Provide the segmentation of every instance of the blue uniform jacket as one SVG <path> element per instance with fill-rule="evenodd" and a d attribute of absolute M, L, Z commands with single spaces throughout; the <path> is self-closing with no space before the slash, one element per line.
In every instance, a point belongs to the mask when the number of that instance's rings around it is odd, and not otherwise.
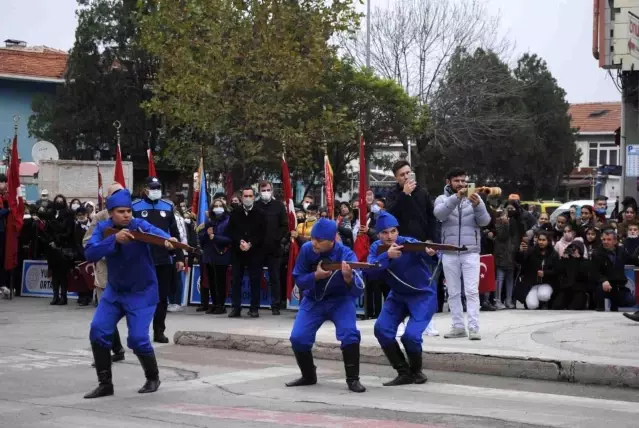
<path fill-rule="evenodd" d="M 389 259 L 387 251 L 377 256 L 377 248 L 384 243 L 379 239 L 371 245 L 367 263 L 380 263 L 380 268 L 366 270 L 367 277 L 371 279 L 379 279 L 384 281 L 392 289 L 393 293 L 403 295 L 425 293 L 431 286 L 431 278 L 434 272 L 437 260 L 437 256 L 430 256 L 425 252 L 403 253 L 398 259 Z M 398 236 L 397 244 L 420 242 L 412 238 L 408 237 Z M 436 288 L 436 284 L 432 284 L 432 287 Z"/>
<path fill-rule="evenodd" d="M 163 199 L 152 201 L 146 197 L 133 201 L 132 208 L 134 218 L 142 219 L 180 241 L 180 236 L 174 214 L 174 207 L 172 203 Z M 184 261 L 184 256 L 182 251 L 170 251 L 162 247 L 156 246 L 152 246 L 151 251 L 155 265 L 161 265 L 172 264 L 174 259 L 177 261 Z"/>
<path fill-rule="evenodd" d="M 318 254 L 313 251 L 312 242 L 306 242 L 301 248 L 293 272 L 293 277 L 299 289 L 303 291 L 304 296 L 310 300 L 317 301 L 331 298 L 349 296 L 354 298 L 358 297 L 362 294 L 364 286 L 363 278 L 360 270 L 356 269 L 353 270 L 353 281 L 350 285 L 346 283 L 342 275 L 341 270 L 336 271 L 327 279 L 316 281 L 314 275 L 316 268 L 320 261 L 327 263 L 346 261 L 357 262 L 357 257 L 351 249 L 336 241 L 332 250 L 326 253 Z"/>
<path fill-rule="evenodd" d="M 96 262 L 106 257 L 107 269 L 107 285 L 102 298 L 113 303 L 117 302 L 127 305 L 132 309 L 147 307 L 156 305 L 159 301 L 158 286 L 155 267 L 149 244 L 136 241 L 123 245 L 117 243 L 115 235 L 104 238 L 105 229 L 114 227 L 112 220 L 108 219 L 97 224 L 91 237 L 85 247 L 85 256 L 88 262 Z M 171 237 L 165 232 L 144 220 L 133 218 L 127 229 L 145 232 L 160 236 L 167 239 Z"/>
<path fill-rule="evenodd" d="M 206 222 L 203 228 L 198 235 L 203 253 L 202 260 L 204 263 L 220 265 L 229 265 L 231 261 L 231 253 L 230 248 L 232 241 L 228 235 L 229 215 L 225 213 L 221 218 L 215 218 Z M 212 240 L 210 239 L 207 231 L 210 226 L 214 231 L 214 236 Z"/>

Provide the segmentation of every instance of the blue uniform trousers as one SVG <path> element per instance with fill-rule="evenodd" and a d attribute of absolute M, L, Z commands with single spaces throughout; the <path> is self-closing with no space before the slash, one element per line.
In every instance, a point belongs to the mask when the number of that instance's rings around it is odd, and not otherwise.
<path fill-rule="evenodd" d="M 293 350 L 299 352 L 306 352 L 311 351 L 315 341 L 317 332 L 323 323 L 328 320 L 332 321 L 335 324 L 337 340 L 341 342 L 341 349 L 351 344 L 359 343 L 361 338 L 360 333 L 357 329 L 356 324 L 356 310 L 354 297 L 349 296 L 340 296 L 342 297 L 329 298 L 319 301 L 312 300 L 308 298 L 304 298 L 294 323 L 290 338 Z"/>
<path fill-rule="evenodd" d="M 101 299 L 98 306 L 91 323 L 90 334 L 90 341 L 98 344 L 102 347 L 108 349 L 112 349 L 112 336 L 119 321 L 122 317 L 126 317 L 128 332 L 127 344 L 129 348 L 133 350 L 136 355 L 148 355 L 154 353 L 149 336 L 149 328 L 154 316 L 156 310 L 156 306 L 138 307 L 134 307 L 126 302 L 112 301 Z"/>
<path fill-rule="evenodd" d="M 409 315 L 409 320 L 406 325 L 405 331 L 401 340 L 407 352 L 412 353 L 422 353 L 423 334 L 436 310 L 437 301 L 434 293 L 403 295 L 397 294 L 392 290 L 388 297 L 384 302 L 380 316 L 377 319 L 374 326 L 374 334 L 383 349 L 396 342 L 396 337 L 399 324 Z"/>

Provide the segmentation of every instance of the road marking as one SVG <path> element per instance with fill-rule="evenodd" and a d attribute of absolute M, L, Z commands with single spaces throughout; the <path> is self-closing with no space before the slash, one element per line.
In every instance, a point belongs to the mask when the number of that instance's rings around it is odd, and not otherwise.
<path fill-rule="evenodd" d="M 16 355 L 5 356 L 0 361 L 0 373 L 6 373 L 12 371 L 30 371 L 36 369 L 44 369 L 86 364 L 88 360 L 80 358 L 91 354 L 85 350 L 73 350 L 64 352 L 54 351 L 46 352 L 41 354 L 31 353 L 23 353 Z"/>
<path fill-rule="evenodd" d="M 236 371 L 194 379 L 189 381 L 173 382 L 162 387 L 159 391 L 177 391 L 208 388 L 215 386 L 223 386 L 286 376 L 291 376 L 295 374 L 299 374 L 299 369 L 291 367 L 276 367 L 278 366 L 252 370 Z"/>
<path fill-rule="evenodd" d="M 200 405 L 179 404 L 157 407 L 148 410 L 168 412 L 185 415 L 202 416 L 210 418 L 268 423 L 278 426 L 299 426 L 321 428 L 355 428 L 359 427 L 374 428 L 438 428 L 443 426 L 439 425 L 418 424 L 389 420 L 378 420 L 326 415 L 322 414 L 274 411 L 251 408 L 241 408 L 223 407 Z"/>
<path fill-rule="evenodd" d="M 421 392 L 428 395 L 435 394 L 457 396 L 480 397 L 486 399 L 526 402 L 532 404 L 565 405 L 610 411 L 632 413 L 639 413 L 639 407 L 636 402 L 631 402 L 566 395 L 543 393 L 506 389 L 501 389 L 454 384 L 429 382 L 422 385 L 407 385 L 392 387 L 392 389 Z M 388 389 L 391 387 L 385 387 L 381 384 L 388 380 L 373 376 L 362 376 L 361 381 L 367 387 Z M 343 383 L 343 380 L 330 379 L 330 383 Z"/>

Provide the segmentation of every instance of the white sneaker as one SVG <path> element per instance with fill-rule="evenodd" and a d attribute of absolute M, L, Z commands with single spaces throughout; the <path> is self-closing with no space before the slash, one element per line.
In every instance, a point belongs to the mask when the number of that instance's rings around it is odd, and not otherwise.
<path fill-rule="evenodd" d="M 439 332 L 435 329 L 433 320 L 428 325 L 425 332 L 426 336 L 433 337 L 439 336 Z"/>
<path fill-rule="evenodd" d="M 468 334 L 465 328 L 452 328 L 449 333 L 444 334 L 444 338 L 464 338 L 468 336 Z"/>
<path fill-rule="evenodd" d="M 516 309 L 516 305 L 509 301 L 509 302 L 506 303 L 506 308 L 509 309 Z"/>
<path fill-rule="evenodd" d="M 175 312 L 179 312 L 184 310 L 184 309 L 181 305 L 177 304 L 175 304 L 174 307 Z"/>
<path fill-rule="evenodd" d="M 7 287 L 3 286 L 4 287 L 0 287 L 0 293 L 3 297 L 8 298 L 10 295 L 10 291 Z"/>
<path fill-rule="evenodd" d="M 481 336 L 478 330 L 475 330 L 469 329 L 469 339 L 472 340 L 481 340 Z"/>
<path fill-rule="evenodd" d="M 497 301 L 499 302 L 496 302 L 495 306 L 497 309 L 498 310 L 502 310 L 506 309 L 506 305 L 504 305 L 501 301 Z"/>
<path fill-rule="evenodd" d="M 174 304 L 169 304 L 167 308 L 167 311 L 170 312 L 175 312 L 177 311 L 176 306 L 178 305 Z"/>

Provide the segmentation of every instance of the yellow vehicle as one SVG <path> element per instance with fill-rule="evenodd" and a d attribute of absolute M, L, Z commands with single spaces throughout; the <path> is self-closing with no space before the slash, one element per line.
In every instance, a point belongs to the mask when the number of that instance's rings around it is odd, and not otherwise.
<path fill-rule="evenodd" d="M 537 206 L 537 212 L 542 213 L 546 213 L 550 216 L 561 204 L 561 202 L 556 201 L 525 201 L 520 204 L 527 204 L 530 206 Z"/>

